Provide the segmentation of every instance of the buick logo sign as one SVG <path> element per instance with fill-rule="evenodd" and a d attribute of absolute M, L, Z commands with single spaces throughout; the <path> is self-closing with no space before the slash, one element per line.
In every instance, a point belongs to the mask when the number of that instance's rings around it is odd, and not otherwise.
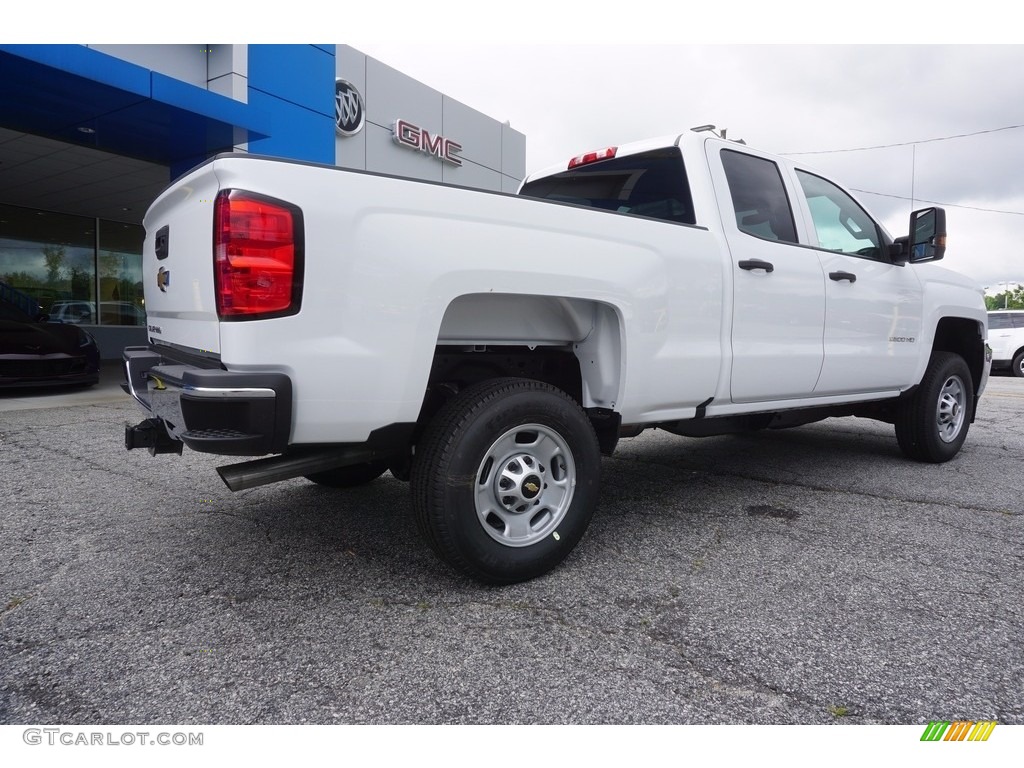
<path fill-rule="evenodd" d="M 354 85 L 347 81 L 339 78 L 336 82 L 335 102 L 336 106 L 336 125 L 337 133 L 343 136 L 352 136 L 356 134 L 362 129 L 364 122 L 364 105 L 362 97 Z"/>

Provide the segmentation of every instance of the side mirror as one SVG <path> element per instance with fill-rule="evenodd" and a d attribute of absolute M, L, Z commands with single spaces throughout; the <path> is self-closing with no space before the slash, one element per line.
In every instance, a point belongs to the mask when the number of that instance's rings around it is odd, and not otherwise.
<path fill-rule="evenodd" d="M 944 255 L 946 247 L 946 224 L 944 208 L 933 207 L 915 211 L 911 214 L 910 223 L 909 248 L 909 263 L 918 263 L 941 260 Z"/>

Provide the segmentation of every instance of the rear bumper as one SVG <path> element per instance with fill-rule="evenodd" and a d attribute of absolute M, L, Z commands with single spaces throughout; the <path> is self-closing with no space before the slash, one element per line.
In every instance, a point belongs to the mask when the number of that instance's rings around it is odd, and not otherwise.
<path fill-rule="evenodd" d="M 143 408 L 163 425 L 170 439 L 180 441 L 195 451 L 225 455 L 252 456 L 285 452 L 290 434 L 292 407 L 292 382 L 286 374 L 275 372 L 231 372 L 215 366 L 216 361 L 204 361 L 202 365 L 173 358 L 173 353 L 148 347 L 128 347 L 123 352 L 126 381 L 124 388 Z"/>

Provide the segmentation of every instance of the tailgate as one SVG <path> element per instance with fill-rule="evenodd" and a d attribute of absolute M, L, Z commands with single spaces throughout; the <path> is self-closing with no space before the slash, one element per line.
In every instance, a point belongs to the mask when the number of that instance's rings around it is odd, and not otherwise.
<path fill-rule="evenodd" d="M 201 166 L 177 181 L 160 195 L 148 210 L 144 219 L 146 234 L 143 251 L 143 279 L 149 338 L 156 343 L 168 343 L 213 353 L 220 354 L 219 324 L 215 298 L 213 255 L 214 203 L 218 190 L 214 161 Z"/>

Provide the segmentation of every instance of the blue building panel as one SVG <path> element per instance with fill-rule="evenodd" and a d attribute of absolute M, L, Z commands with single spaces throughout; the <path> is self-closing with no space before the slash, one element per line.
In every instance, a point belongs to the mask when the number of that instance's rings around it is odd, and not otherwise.
<path fill-rule="evenodd" d="M 250 91 L 256 90 L 334 119 L 334 98 L 335 62 L 333 45 L 329 53 L 324 47 L 312 45 L 287 45 L 253 44 L 248 46 L 248 84 Z"/>
<path fill-rule="evenodd" d="M 274 96 L 250 89 L 249 105 L 271 116 L 270 135 L 264 138 L 249 141 L 248 149 L 252 153 L 320 163 L 334 164 L 335 148 L 334 119 L 298 106 Z"/>
<path fill-rule="evenodd" d="M 232 149 L 235 144 L 265 136 L 271 124 L 270 116 L 258 108 L 79 45 L 0 45 L 0 100 L 4 127 L 168 165 L 176 176 L 206 156 Z"/>
<path fill-rule="evenodd" d="M 41 65 L 131 94 L 146 97 L 150 96 L 150 70 L 112 57 L 81 45 L 70 44 L 48 45 L 44 44 L 22 45 L 0 45 L 0 51 L 29 62 Z M 4 69 L 11 65 L 5 61 Z"/>
<path fill-rule="evenodd" d="M 310 45 L 250 45 L 248 49 L 248 107 L 269 115 L 271 120 L 267 138 L 250 139 L 249 152 L 278 156 L 301 160 L 333 164 L 335 159 L 334 100 L 335 60 L 333 47 Z"/>
<path fill-rule="evenodd" d="M 246 128 L 257 133 L 264 134 L 268 133 L 270 122 L 268 115 L 248 105 L 210 91 L 202 89 L 153 71 L 151 94 L 154 101 L 227 125 Z"/>

